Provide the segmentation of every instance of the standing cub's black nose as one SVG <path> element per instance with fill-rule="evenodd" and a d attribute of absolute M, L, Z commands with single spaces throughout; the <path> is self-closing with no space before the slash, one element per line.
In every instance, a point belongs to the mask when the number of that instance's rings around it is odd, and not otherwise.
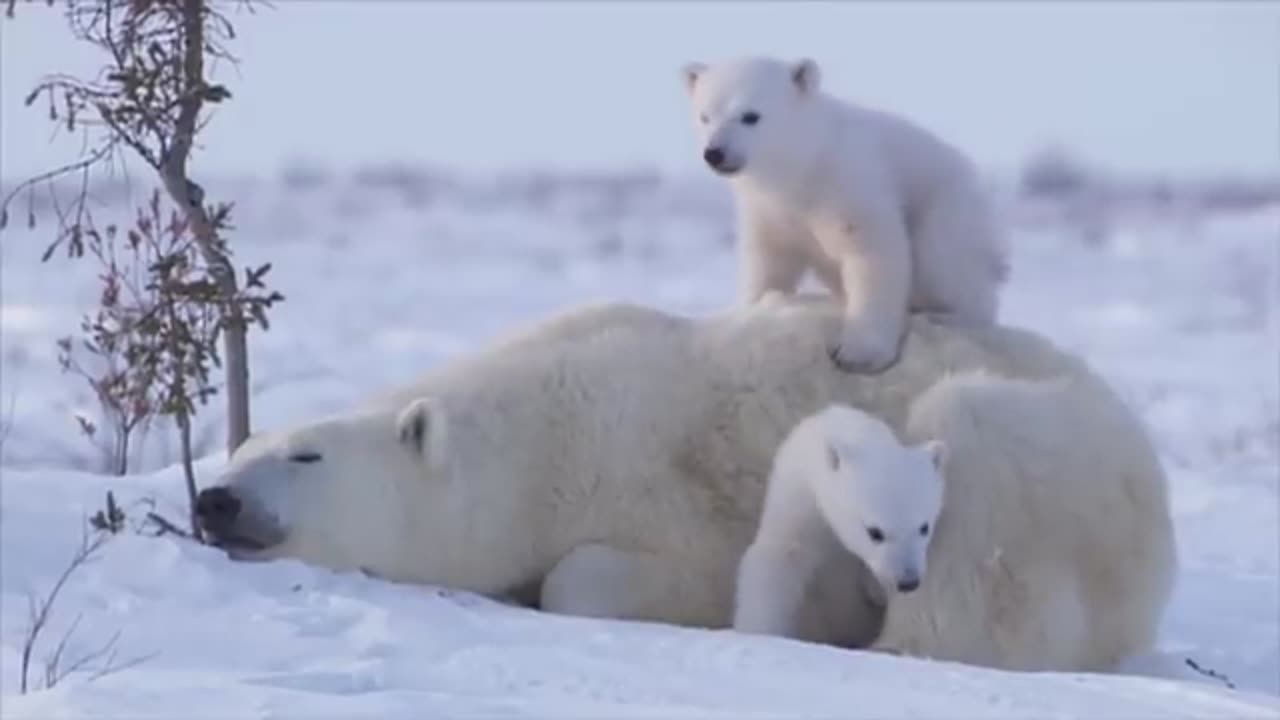
<path fill-rule="evenodd" d="M 725 158 L 724 151 L 717 147 L 710 147 L 705 150 L 703 156 L 706 163 L 714 169 L 719 169 Z"/>
<path fill-rule="evenodd" d="M 909 593 L 918 589 L 920 582 L 918 578 L 906 578 L 898 581 L 897 586 L 898 591 L 904 593 Z"/>
<path fill-rule="evenodd" d="M 204 529 L 215 535 L 227 533 L 233 526 L 236 518 L 241 508 L 241 503 L 227 487 L 211 487 L 203 490 L 198 494 L 195 505 L 195 513 Z"/>

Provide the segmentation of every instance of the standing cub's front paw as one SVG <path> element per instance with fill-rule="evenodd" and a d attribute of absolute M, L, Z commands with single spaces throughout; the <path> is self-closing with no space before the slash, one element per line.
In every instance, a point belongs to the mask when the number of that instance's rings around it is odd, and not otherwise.
<path fill-rule="evenodd" d="M 846 329 L 838 345 L 830 350 L 829 354 L 836 367 L 842 371 L 851 373 L 872 374 L 882 372 L 897 361 L 899 353 L 899 339 L 888 333 L 872 331 L 860 327 Z"/>

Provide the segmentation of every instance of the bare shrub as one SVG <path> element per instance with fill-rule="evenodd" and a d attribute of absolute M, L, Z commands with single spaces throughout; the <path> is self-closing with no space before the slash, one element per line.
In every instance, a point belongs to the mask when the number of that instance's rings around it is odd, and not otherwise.
<path fill-rule="evenodd" d="M 1092 174 L 1081 162 L 1062 149 L 1054 147 L 1040 151 L 1028 160 L 1022 171 L 1019 181 L 1020 191 L 1027 197 L 1040 199 L 1061 200 L 1084 193 L 1093 181 Z"/>
<path fill-rule="evenodd" d="M 55 644 L 44 656 L 40 673 L 40 686 L 36 687 L 32 676 L 34 655 L 48 627 L 61 592 L 76 571 L 93 561 L 114 535 L 112 531 L 105 529 L 90 530 L 88 524 L 82 526 L 80 542 L 68 564 L 49 591 L 43 596 L 29 595 L 29 623 L 22 643 L 19 679 L 19 693 L 25 694 L 32 690 L 52 688 L 74 673 L 87 672 L 91 680 L 135 666 L 153 656 L 144 656 L 120 662 L 118 652 L 119 631 L 113 632 L 107 640 L 93 649 L 74 656 L 67 654 L 68 646 L 83 617 L 78 614 Z"/>
<path fill-rule="evenodd" d="M 282 296 L 267 291 L 262 281 L 271 265 L 247 270 L 241 287 L 228 298 L 218 286 L 214 271 L 206 262 L 183 214 L 173 211 L 165 216 L 158 189 L 146 207 L 140 210 L 132 227 L 123 232 L 111 224 L 100 233 L 91 228 L 81 242 L 84 249 L 99 263 L 103 289 L 97 311 L 81 320 L 82 338 L 78 344 L 68 337 L 59 342 L 63 366 L 85 377 L 108 412 L 119 444 L 120 473 L 127 471 L 128 439 L 138 426 L 156 416 L 170 417 L 178 428 L 191 517 L 191 536 L 202 538 L 193 513 L 196 493 L 191 432 L 192 418 L 216 391 L 209 370 L 221 364 L 217 342 L 232 317 L 250 317 L 267 328 L 266 310 Z M 85 354 L 97 361 L 98 373 L 86 372 L 77 359 Z M 214 215 L 215 226 L 223 220 L 224 212 Z"/>
<path fill-rule="evenodd" d="M 205 107 L 227 101 L 232 95 L 224 85 L 208 82 L 205 67 L 221 61 L 236 62 L 224 46 L 236 33 L 223 11 L 234 3 L 191 0 L 46 0 L 46 6 L 62 5 L 72 36 L 102 52 L 105 65 L 92 81 L 55 73 L 44 78 L 25 99 L 28 106 L 44 99 L 51 122 L 62 131 L 83 134 L 85 152 L 79 160 L 20 183 L 0 204 L 0 228 L 8 219 L 11 202 L 20 195 L 28 199 L 28 225 L 35 226 L 34 189 L 47 187 L 58 216 L 58 233 L 44 259 L 61 245 L 70 257 L 81 257 L 97 231 L 87 199 L 92 171 L 109 166 L 128 151 L 152 168 L 175 206 L 199 263 L 188 253 L 156 259 L 165 274 L 178 267 L 184 273 L 195 265 L 204 278 L 199 281 L 198 307 L 169 307 L 169 320 L 181 315 L 188 325 L 199 315 L 213 311 L 217 318 L 202 318 L 200 327 L 215 327 L 222 340 L 227 403 L 228 451 L 236 449 L 250 432 L 247 330 L 256 322 L 264 327 L 263 316 L 247 315 L 230 249 L 225 240 L 231 206 L 206 204 L 203 188 L 189 177 L 188 162 L 198 134 L 206 122 Z M 55 179 L 75 174 L 80 175 L 79 190 L 65 206 L 56 199 Z M 127 423 L 151 410 L 127 407 L 116 417 L 117 431 L 126 438 L 134 431 Z M 191 349 L 169 357 L 180 365 L 202 356 L 203 350 Z M 17 0 L 8 0 L 7 16 L 12 19 Z M 107 367 L 107 383 L 121 368 Z M 252 8 L 248 0 L 237 0 L 235 7 Z M 260 269 L 248 271 L 261 283 Z"/>

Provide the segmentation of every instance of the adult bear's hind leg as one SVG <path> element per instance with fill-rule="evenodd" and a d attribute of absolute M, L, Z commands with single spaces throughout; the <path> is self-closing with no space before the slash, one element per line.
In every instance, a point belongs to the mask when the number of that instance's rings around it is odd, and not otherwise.
<path fill-rule="evenodd" d="M 727 620 L 727 601 L 715 583 L 709 577 L 693 583 L 660 557 L 649 552 L 623 550 L 599 542 L 576 546 L 556 564 L 543 580 L 539 605 L 543 611 L 576 616 L 669 622 L 686 625 L 713 627 L 723 626 Z"/>

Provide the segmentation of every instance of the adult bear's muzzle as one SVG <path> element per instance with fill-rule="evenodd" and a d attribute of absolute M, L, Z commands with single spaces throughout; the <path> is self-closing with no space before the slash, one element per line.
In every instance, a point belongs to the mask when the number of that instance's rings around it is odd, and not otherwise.
<path fill-rule="evenodd" d="M 284 534 L 280 527 L 265 513 L 257 511 L 251 499 L 243 496 L 226 486 L 213 486 L 200 491 L 195 501 L 195 516 L 209 543 L 226 551 L 233 556 L 241 556 L 243 551 L 261 551 L 284 541 Z"/>

